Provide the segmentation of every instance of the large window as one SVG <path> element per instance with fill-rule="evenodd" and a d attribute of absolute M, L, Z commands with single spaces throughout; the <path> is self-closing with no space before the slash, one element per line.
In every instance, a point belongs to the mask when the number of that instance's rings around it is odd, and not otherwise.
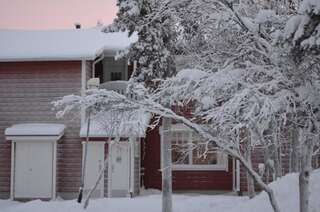
<path fill-rule="evenodd" d="M 206 145 L 206 142 L 199 136 L 193 132 L 185 128 L 175 129 L 174 126 L 171 132 L 172 152 L 172 156 L 173 170 L 227 170 L 227 155 L 222 153 L 216 147 L 214 143 L 210 143 L 209 145 Z"/>

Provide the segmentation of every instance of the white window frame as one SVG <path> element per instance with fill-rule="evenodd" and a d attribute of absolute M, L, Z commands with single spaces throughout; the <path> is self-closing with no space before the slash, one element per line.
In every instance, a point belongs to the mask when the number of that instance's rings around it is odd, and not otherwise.
<path fill-rule="evenodd" d="M 192 163 L 190 164 L 172 164 L 172 170 L 175 171 L 228 171 L 228 155 L 224 153 L 220 152 L 218 152 L 218 164 L 212 165 L 200 165 L 192 164 L 193 154 L 192 150 L 188 151 L 189 157 L 189 163 Z M 192 135 L 193 133 L 191 129 L 182 124 L 173 124 L 171 128 L 170 132 L 177 132 L 179 131 L 183 133 L 189 133 L 188 138 L 188 143 L 192 143 L 194 137 Z M 162 137 L 162 128 L 160 128 L 160 133 Z"/>

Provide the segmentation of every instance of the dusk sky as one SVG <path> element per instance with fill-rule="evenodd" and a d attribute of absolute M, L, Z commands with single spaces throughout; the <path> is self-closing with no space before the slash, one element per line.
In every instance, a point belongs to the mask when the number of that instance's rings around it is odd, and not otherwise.
<path fill-rule="evenodd" d="M 85 28 L 95 26 L 99 20 L 106 24 L 111 23 L 117 11 L 116 0 L 0 0 L 0 28 L 21 29 L 47 29 L 70 28 L 74 28 L 74 23 L 79 22 Z"/>

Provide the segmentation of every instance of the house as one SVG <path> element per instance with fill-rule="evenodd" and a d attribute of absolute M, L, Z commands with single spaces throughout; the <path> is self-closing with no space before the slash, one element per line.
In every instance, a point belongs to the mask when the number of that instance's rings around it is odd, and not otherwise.
<path fill-rule="evenodd" d="M 106 114 L 98 120 L 94 119 L 90 123 L 88 132 L 87 113 L 82 109 L 74 116 L 57 119 L 51 102 L 69 94 L 84 94 L 89 78 L 100 78 L 102 88 L 123 92 L 126 88 L 126 82 L 136 66 L 132 61 L 114 59 L 116 52 L 125 48 L 135 41 L 136 37 L 128 38 L 126 33 L 102 33 L 100 28 L 84 29 L 35 31 L 19 30 L 0 30 L 0 198 L 25 199 L 53 199 L 58 196 L 67 199 L 76 198 L 82 177 L 84 177 L 84 191 L 88 192 L 95 182 L 106 158 L 108 163 L 103 178 L 99 183 L 94 197 L 122 197 L 139 194 L 141 188 L 150 188 L 161 189 L 160 148 L 162 131 L 160 125 L 151 131 L 146 127 L 152 117 L 143 111 L 125 112 L 118 114 Z M 183 160 L 179 159 L 179 152 L 173 147 L 173 191 L 184 190 L 197 191 L 201 190 L 230 191 L 240 189 L 240 177 L 239 164 L 225 154 L 219 153 L 211 153 L 205 158 L 197 158 L 197 152 L 191 151 Z M 182 124 L 173 124 L 172 129 L 172 145 L 191 142 L 200 138 Z M 88 134 L 89 138 L 88 144 L 84 143 Z M 114 142 L 115 137 L 120 142 Z"/>

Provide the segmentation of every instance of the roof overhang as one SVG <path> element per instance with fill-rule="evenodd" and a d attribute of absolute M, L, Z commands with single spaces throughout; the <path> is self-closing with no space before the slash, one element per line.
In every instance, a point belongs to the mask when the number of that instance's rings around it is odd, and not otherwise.
<path fill-rule="evenodd" d="M 39 61 L 59 61 L 82 60 L 93 60 L 101 54 L 113 56 L 119 51 L 124 50 L 137 40 L 137 35 L 135 34 L 128 38 L 128 32 L 122 32 L 104 33 L 101 28 L 97 27 L 96 28 L 82 29 L 50 30 L 12 30 L 0 29 L 0 62 L 16 62 Z"/>

